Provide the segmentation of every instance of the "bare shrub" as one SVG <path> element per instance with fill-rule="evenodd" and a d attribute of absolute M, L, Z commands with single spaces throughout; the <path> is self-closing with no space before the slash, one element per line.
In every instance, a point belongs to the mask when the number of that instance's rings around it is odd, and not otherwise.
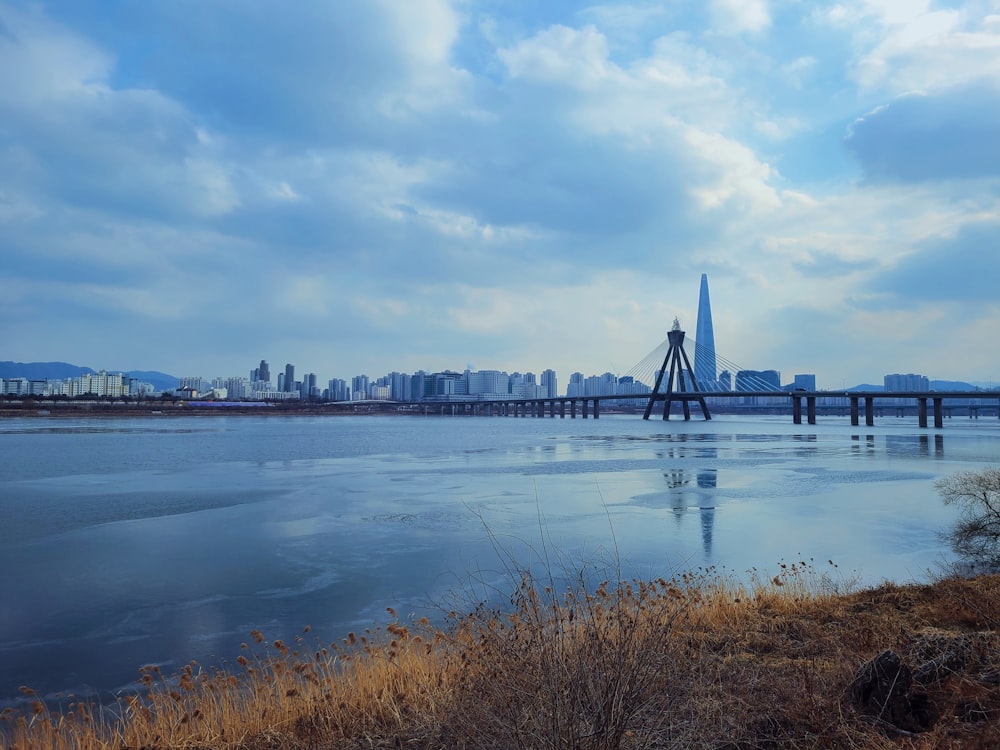
<path fill-rule="evenodd" d="M 457 744 L 487 748 L 555 748 L 604 750 L 621 747 L 625 735 L 649 729 L 632 723 L 651 699 L 656 685 L 668 684 L 673 667 L 671 629 L 684 609 L 687 597 L 676 585 L 669 581 L 602 583 L 590 591 L 583 583 L 560 592 L 525 571 L 509 611 L 482 609 L 460 620 L 452 635 L 457 670 L 454 711 L 444 730 Z M 658 708 L 662 713 L 665 695 L 657 695 Z"/>
<path fill-rule="evenodd" d="M 1000 469 L 990 468 L 980 471 L 964 471 L 936 481 L 935 486 L 946 504 L 958 506 L 960 512 L 960 518 L 946 536 L 955 552 L 967 560 L 988 570 L 1000 570 Z"/>

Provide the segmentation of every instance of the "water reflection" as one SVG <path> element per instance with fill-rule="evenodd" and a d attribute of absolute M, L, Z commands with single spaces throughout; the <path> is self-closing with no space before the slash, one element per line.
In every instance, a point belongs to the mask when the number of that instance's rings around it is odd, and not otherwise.
<path fill-rule="evenodd" d="M 933 435 L 924 434 L 916 435 L 905 435 L 901 436 L 893 435 L 886 436 L 885 448 L 887 453 L 894 455 L 914 456 L 912 455 L 930 456 L 933 448 L 933 454 L 936 459 L 944 456 L 944 435 L 938 433 Z"/>
<path fill-rule="evenodd" d="M 885 454 L 899 456 L 917 456 L 926 457 L 932 455 L 936 458 L 943 458 L 945 454 L 944 449 L 944 435 L 939 433 L 932 435 L 925 434 L 913 435 L 887 435 L 883 436 Z M 851 439 L 854 443 L 853 452 L 874 455 L 877 449 L 875 434 L 868 434 L 863 437 L 859 435 L 852 435 Z"/>
<path fill-rule="evenodd" d="M 874 455 L 875 451 L 875 435 L 868 435 L 864 436 L 864 450 L 862 450 L 861 442 L 861 436 L 852 434 L 851 439 L 857 445 L 852 445 L 852 452 L 856 454 L 864 453 L 870 455 Z"/>
<path fill-rule="evenodd" d="M 693 487 L 691 472 L 683 467 L 674 467 L 663 473 L 668 489 L 668 503 L 679 526 L 688 510 L 697 509 L 700 517 L 702 550 L 707 562 L 712 559 L 712 547 L 715 511 L 715 501 L 714 492 L 718 485 L 718 470 L 714 468 L 705 468 L 695 471 Z"/>

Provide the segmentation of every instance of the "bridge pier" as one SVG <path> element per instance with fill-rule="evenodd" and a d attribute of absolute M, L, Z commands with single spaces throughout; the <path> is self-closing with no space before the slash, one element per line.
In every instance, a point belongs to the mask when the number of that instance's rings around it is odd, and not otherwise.
<path fill-rule="evenodd" d="M 576 400 L 570 400 L 570 417 L 574 420 L 576 417 Z"/>
<path fill-rule="evenodd" d="M 582 418 L 587 420 L 588 416 L 588 400 L 583 398 L 582 403 Z"/>
<path fill-rule="evenodd" d="M 802 417 L 801 398 L 797 396 L 793 395 L 792 398 L 793 424 L 797 425 L 801 425 L 802 421 Z"/>
<path fill-rule="evenodd" d="M 874 397 L 869 396 L 865 398 L 866 426 L 874 426 Z"/>
<path fill-rule="evenodd" d="M 593 402 L 593 417 L 595 420 L 599 418 L 599 400 L 595 398 Z"/>
<path fill-rule="evenodd" d="M 851 426 L 859 426 L 859 397 L 853 396 L 850 399 L 850 406 Z"/>
<path fill-rule="evenodd" d="M 920 428 L 927 428 L 928 424 L 927 415 L 927 398 L 921 397 L 917 399 L 918 403 L 918 424 Z"/>
<path fill-rule="evenodd" d="M 943 399 L 940 397 L 933 397 L 934 424 L 935 428 L 943 428 Z"/>
<path fill-rule="evenodd" d="M 816 425 L 816 397 L 812 396 L 806 397 L 807 409 L 807 420 L 810 425 Z"/>

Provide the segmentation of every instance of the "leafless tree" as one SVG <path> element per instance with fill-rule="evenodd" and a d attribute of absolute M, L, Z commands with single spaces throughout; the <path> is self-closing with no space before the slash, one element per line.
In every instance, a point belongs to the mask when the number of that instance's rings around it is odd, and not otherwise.
<path fill-rule="evenodd" d="M 971 562 L 992 569 L 1000 569 L 1000 469 L 990 468 L 980 471 L 964 471 L 938 480 L 935 485 L 946 504 L 959 506 L 960 516 L 954 527 L 946 535 L 953 549 Z"/>

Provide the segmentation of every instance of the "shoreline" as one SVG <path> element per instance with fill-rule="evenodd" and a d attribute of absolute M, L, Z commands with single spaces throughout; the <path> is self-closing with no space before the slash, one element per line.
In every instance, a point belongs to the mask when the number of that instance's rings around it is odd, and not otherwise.
<path fill-rule="evenodd" d="M 727 579 L 690 576 L 670 580 L 626 581 L 556 594 L 528 573 L 505 611 L 480 609 L 455 617 L 441 630 L 425 621 L 400 622 L 389 607 L 387 624 L 328 643 L 314 643 L 308 625 L 293 643 L 266 640 L 263 633 L 251 630 L 241 657 L 223 669 L 192 663 L 170 676 L 152 666 L 139 669 L 148 692 L 121 696 L 110 710 L 78 699 L 52 706 L 25 687 L 26 711 L 0 713 L 0 736 L 15 747 L 92 749 L 118 747 L 202 747 L 291 749 L 365 747 L 384 749 L 539 746 L 637 750 L 646 747 L 794 747 L 930 748 L 996 747 L 1000 738 L 1000 575 L 942 578 L 928 584 L 884 584 L 855 591 L 824 591 L 808 567 L 790 566 L 771 579 L 744 586 Z"/>

